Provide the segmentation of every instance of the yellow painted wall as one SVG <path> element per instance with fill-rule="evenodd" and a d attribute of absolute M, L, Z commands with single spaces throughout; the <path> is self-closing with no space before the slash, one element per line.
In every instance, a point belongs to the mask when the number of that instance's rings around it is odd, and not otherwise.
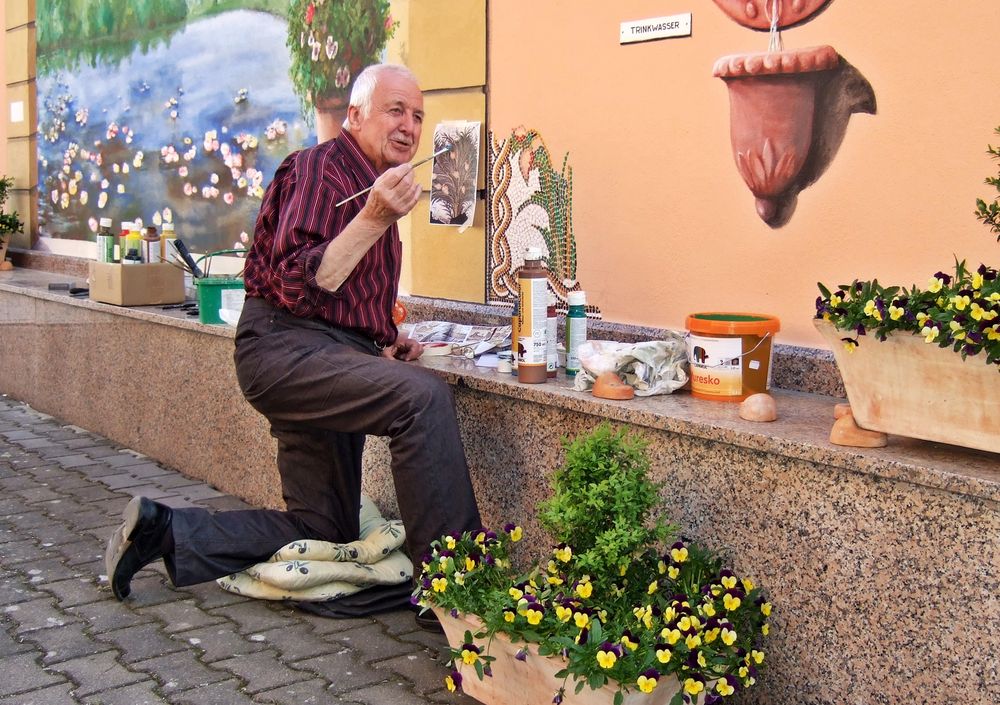
<path fill-rule="evenodd" d="M 817 280 L 835 284 L 870 277 L 899 284 L 925 283 L 929 275 L 952 264 L 953 256 L 998 264 L 1000 247 L 972 214 L 976 197 L 989 195 L 982 179 L 997 172 L 984 151 L 1000 121 L 1000 98 L 996 75 L 996 27 L 1000 19 L 1000 4 L 993 0 L 940 4 L 835 0 L 812 22 L 782 33 L 786 49 L 829 43 L 870 81 L 877 98 L 878 115 L 854 114 L 840 149 L 825 175 L 799 195 L 797 210 L 785 227 L 773 230 L 756 217 L 753 198 L 735 169 L 730 147 L 728 94 L 724 83 L 710 74 L 715 59 L 726 54 L 767 50 L 768 36 L 734 24 L 710 1 L 691 3 L 503 0 L 489 4 L 490 128 L 502 136 L 520 124 L 539 129 L 555 156 L 569 151 L 574 174 L 574 227 L 579 247 L 578 276 L 589 297 L 610 320 L 681 329 L 687 313 L 699 310 L 755 310 L 779 315 L 784 325 L 778 342 L 822 346 L 811 325 Z M 619 22 L 689 11 L 693 11 L 693 37 L 619 46 Z"/>

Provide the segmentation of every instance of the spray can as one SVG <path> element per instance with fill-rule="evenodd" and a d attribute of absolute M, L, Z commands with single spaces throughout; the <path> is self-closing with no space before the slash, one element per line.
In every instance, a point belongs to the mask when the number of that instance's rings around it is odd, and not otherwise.
<path fill-rule="evenodd" d="M 539 248 L 528 248 L 525 254 L 525 261 L 518 274 L 518 286 L 520 303 L 518 381 L 522 383 L 543 383 L 547 381 L 546 362 L 546 340 L 548 280 L 546 270 L 542 263 L 542 254 Z"/>
<path fill-rule="evenodd" d="M 585 310 L 586 296 L 584 291 L 571 291 L 568 295 L 569 306 L 565 326 L 566 369 L 565 371 L 568 376 L 575 376 L 580 369 L 579 348 L 581 344 L 587 340 L 587 319 Z"/>
<path fill-rule="evenodd" d="M 115 260 L 115 252 L 116 238 L 111 229 L 112 221 L 110 218 L 101 218 L 99 222 L 100 228 L 98 232 L 96 240 L 97 248 L 97 261 L 103 263 L 113 263 Z"/>
<path fill-rule="evenodd" d="M 546 332 L 546 367 L 547 377 L 551 379 L 557 376 L 558 363 L 557 342 L 557 327 L 556 296 L 549 291 L 547 301 Z"/>

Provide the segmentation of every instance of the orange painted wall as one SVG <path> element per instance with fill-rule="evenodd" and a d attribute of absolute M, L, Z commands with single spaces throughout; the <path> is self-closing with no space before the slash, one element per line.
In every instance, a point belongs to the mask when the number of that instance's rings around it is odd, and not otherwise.
<path fill-rule="evenodd" d="M 607 320 L 683 329 L 685 315 L 696 310 L 760 311 L 779 315 L 784 325 L 777 342 L 823 347 L 811 324 L 817 281 L 833 284 L 874 277 L 885 283 L 924 284 L 931 273 L 952 265 L 953 253 L 972 262 L 999 261 L 1000 247 L 972 214 L 976 197 L 989 195 L 982 179 L 996 170 L 984 151 L 1000 121 L 995 51 L 1000 4 L 993 0 L 938 4 L 834 0 L 814 21 L 782 33 L 786 49 L 829 43 L 870 81 L 878 102 L 877 115 L 853 114 L 838 155 L 818 182 L 802 192 L 790 223 L 773 230 L 756 217 L 752 197 L 734 167 L 729 138 L 729 106 L 726 85 L 710 74 L 715 59 L 726 54 L 767 50 L 768 35 L 737 26 L 708 0 L 687 3 L 505 0 L 489 4 L 489 97 L 491 129 L 501 136 L 519 124 L 539 129 L 557 160 L 568 150 L 574 171 L 574 225 L 579 248 L 578 277 Z M 693 36 L 620 47 L 619 22 L 693 11 Z"/>

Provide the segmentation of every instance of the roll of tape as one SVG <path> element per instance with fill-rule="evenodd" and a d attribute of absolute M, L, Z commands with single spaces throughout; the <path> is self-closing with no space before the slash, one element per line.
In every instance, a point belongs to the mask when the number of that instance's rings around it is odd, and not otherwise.
<path fill-rule="evenodd" d="M 438 356 L 451 354 L 452 350 L 452 344 L 441 342 L 431 342 L 423 344 L 423 356 Z"/>

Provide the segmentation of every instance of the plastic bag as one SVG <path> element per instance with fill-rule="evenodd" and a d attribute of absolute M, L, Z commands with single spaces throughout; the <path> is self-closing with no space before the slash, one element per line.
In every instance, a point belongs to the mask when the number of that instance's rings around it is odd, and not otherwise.
<path fill-rule="evenodd" d="M 671 393 L 688 382 L 688 364 L 684 336 L 678 333 L 669 333 L 666 339 L 629 344 L 611 341 L 589 340 L 581 344 L 579 351 L 581 369 L 575 377 L 574 388 L 579 391 L 586 391 L 591 389 L 597 376 L 608 371 L 616 372 L 624 382 L 633 388 L 637 396 L 646 396 Z"/>

